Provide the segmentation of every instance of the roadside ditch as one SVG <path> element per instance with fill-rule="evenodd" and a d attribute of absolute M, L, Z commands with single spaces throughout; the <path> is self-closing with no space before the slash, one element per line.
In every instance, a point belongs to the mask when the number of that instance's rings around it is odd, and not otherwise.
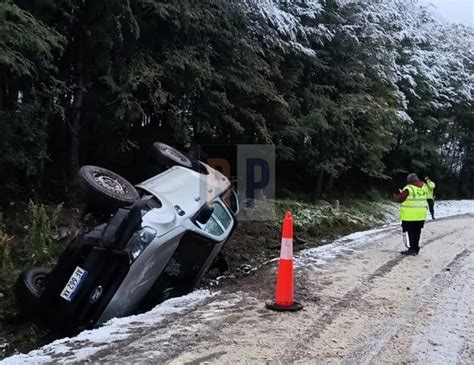
<path fill-rule="evenodd" d="M 68 243 L 84 231 L 106 218 L 88 213 L 84 214 L 83 207 L 66 207 L 55 205 L 29 202 L 23 203 L 13 202 L 0 213 L 0 360 L 17 352 L 27 352 L 56 338 L 17 313 L 12 287 L 18 275 L 24 268 L 32 265 L 45 267 L 52 266 L 59 255 Z M 271 201 L 272 214 L 262 211 L 257 217 L 273 216 L 273 219 L 248 220 L 242 219 L 230 241 L 223 247 L 222 256 L 226 258 L 209 271 L 202 283 L 204 287 L 221 287 L 238 285 L 239 280 L 253 275 L 261 265 L 278 256 L 280 248 L 280 221 L 285 211 L 292 211 L 295 223 L 294 252 L 322 245 L 347 234 L 375 227 L 391 219 L 396 213 L 396 207 L 391 204 L 358 200 L 305 202 L 292 200 Z"/>

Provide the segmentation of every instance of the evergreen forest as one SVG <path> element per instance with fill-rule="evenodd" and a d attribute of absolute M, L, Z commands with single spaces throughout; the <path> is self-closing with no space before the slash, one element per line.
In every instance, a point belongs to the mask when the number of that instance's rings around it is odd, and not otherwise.
<path fill-rule="evenodd" d="M 444 197 L 472 197 L 474 193 L 474 31 L 471 27 L 440 21 L 431 7 L 412 0 L 339 1 L 324 0 L 0 0 L 0 200 L 37 193 L 62 196 L 71 178 L 81 165 L 92 164 L 112 169 L 136 183 L 146 166 L 145 154 L 153 141 L 161 141 L 190 152 L 202 145 L 272 144 L 276 151 L 278 190 L 309 192 L 316 198 L 365 194 L 371 191 L 391 192 L 402 186 L 407 173 L 416 172 L 422 177 L 428 175 L 439 184 L 438 195 Z"/>

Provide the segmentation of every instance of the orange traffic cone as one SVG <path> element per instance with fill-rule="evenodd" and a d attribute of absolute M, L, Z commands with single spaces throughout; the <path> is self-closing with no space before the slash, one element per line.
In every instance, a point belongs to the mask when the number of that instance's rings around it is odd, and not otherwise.
<path fill-rule="evenodd" d="M 286 212 L 283 222 L 282 233 L 281 250 L 278 268 L 276 288 L 274 301 L 265 303 L 267 308 L 278 311 L 297 311 L 303 308 L 302 305 L 294 300 L 293 277 L 293 220 L 291 212 Z"/>

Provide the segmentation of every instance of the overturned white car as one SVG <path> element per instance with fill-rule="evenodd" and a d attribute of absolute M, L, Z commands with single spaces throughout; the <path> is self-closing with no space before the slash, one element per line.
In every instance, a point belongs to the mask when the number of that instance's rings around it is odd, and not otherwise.
<path fill-rule="evenodd" d="M 24 312 L 32 315 L 53 330 L 67 333 L 94 326 L 114 317 L 126 316 L 148 308 L 170 297 L 189 292 L 199 283 L 236 227 L 236 216 L 239 212 L 237 197 L 228 179 L 218 171 L 203 163 L 189 158 L 180 152 L 162 143 L 154 143 L 155 158 L 166 168 L 163 172 L 139 184 L 135 187 L 117 174 L 97 166 L 83 166 L 79 172 L 78 180 L 92 203 L 119 207 L 110 221 L 96 227 L 73 242 L 67 247 L 52 270 L 33 268 L 24 271 L 18 279 L 15 288 L 18 303 Z"/>

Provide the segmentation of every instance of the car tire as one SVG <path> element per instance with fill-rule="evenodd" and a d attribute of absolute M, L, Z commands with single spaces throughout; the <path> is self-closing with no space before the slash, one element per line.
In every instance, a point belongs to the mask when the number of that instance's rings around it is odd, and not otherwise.
<path fill-rule="evenodd" d="M 215 259 L 211 267 L 217 269 L 220 275 L 222 275 L 229 270 L 229 267 L 228 262 L 225 256 L 222 252 L 219 252 L 219 253 Z"/>
<path fill-rule="evenodd" d="M 152 149 L 152 154 L 155 159 L 161 164 L 165 166 L 180 166 L 189 168 L 193 168 L 193 163 L 191 159 L 176 149 L 166 144 L 159 142 L 154 142 Z"/>
<path fill-rule="evenodd" d="M 15 283 L 14 292 L 19 307 L 22 313 L 26 315 L 33 315 L 39 313 L 41 308 L 41 299 L 47 280 L 48 273 L 47 269 L 34 267 L 26 270 L 22 272 Z"/>
<path fill-rule="evenodd" d="M 136 202 L 140 197 L 139 193 L 131 183 L 119 175 L 107 169 L 90 165 L 80 167 L 76 178 L 77 184 L 86 195 L 87 203 L 98 208 L 106 208 L 114 209 L 130 205 Z"/>

